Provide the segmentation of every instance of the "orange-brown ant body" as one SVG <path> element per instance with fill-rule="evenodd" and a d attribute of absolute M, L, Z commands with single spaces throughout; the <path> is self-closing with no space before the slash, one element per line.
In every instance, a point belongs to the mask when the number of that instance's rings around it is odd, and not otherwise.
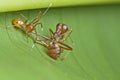
<path fill-rule="evenodd" d="M 36 35 L 37 35 L 37 32 L 35 27 L 39 24 L 41 24 L 41 28 L 42 27 L 42 23 L 38 21 L 40 20 L 37 18 L 36 18 L 31 22 L 28 24 L 26 24 L 27 20 L 25 20 L 25 21 L 20 18 L 17 18 L 13 20 L 12 23 L 15 28 L 19 28 L 24 30 L 26 33 L 27 38 L 28 38 L 28 34 L 31 33 L 33 33 L 34 30 Z"/>
<path fill-rule="evenodd" d="M 57 60 L 55 59 L 59 59 L 58 58 L 65 48 L 65 50 L 72 50 L 72 47 L 71 47 L 64 43 L 64 42 L 70 35 L 72 31 L 73 30 L 69 30 L 67 26 L 65 24 L 59 23 L 56 25 L 56 32 L 54 32 L 50 29 L 49 29 L 51 36 L 50 38 L 46 37 L 47 36 L 39 35 L 46 40 L 43 40 L 45 41 L 42 40 L 36 40 L 35 42 L 44 46 L 48 48 L 48 55 L 54 59 Z M 67 32 L 68 34 L 65 38 L 64 36 Z M 47 43 L 46 41 L 47 40 L 50 42 Z"/>
<path fill-rule="evenodd" d="M 26 16 L 21 15 L 26 19 L 16 18 L 12 21 L 12 25 L 16 28 L 18 28 L 23 29 L 26 33 L 27 39 L 28 41 L 28 34 L 31 33 L 36 34 L 36 38 L 38 34 L 36 30 L 36 26 L 39 24 L 40 24 L 42 29 L 42 23 L 40 21 L 41 17 L 43 17 L 46 13 L 52 4 L 50 4 L 48 8 L 45 10 L 43 14 L 39 14 L 42 12 L 40 11 L 36 17 L 35 16 L 35 20 L 34 18 L 32 22 L 31 20 L 31 22 L 27 24 L 28 19 L 26 18 L 24 17 Z M 34 31 L 34 32 L 33 33 L 33 31 Z"/>

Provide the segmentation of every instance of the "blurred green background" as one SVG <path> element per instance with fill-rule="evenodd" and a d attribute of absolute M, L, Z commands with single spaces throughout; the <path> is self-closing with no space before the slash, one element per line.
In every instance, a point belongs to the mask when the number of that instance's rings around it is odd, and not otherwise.
<path fill-rule="evenodd" d="M 25 11 L 8 12 L 0 13 L 0 80 L 120 80 L 120 68 L 119 70 L 120 64 L 119 60 L 120 58 L 120 25 L 120 6 L 119 4 L 115 5 L 110 4 L 112 5 L 100 5 L 82 6 L 70 7 L 54 8 L 50 8 L 46 15 L 41 19 L 42 22 L 44 27 L 44 31 L 42 31 L 38 26 L 37 28 L 39 32 L 40 33 L 48 36 L 49 34 L 48 29 L 50 28 L 54 30 L 55 32 L 56 24 L 60 22 L 68 25 L 70 29 L 73 29 L 71 36 L 75 44 L 73 46 L 69 39 L 65 42 L 74 48 L 72 52 L 66 51 L 63 52 L 61 56 L 62 58 L 65 54 L 69 53 L 68 57 L 63 61 L 57 60 L 58 61 L 53 60 L 48 56 L 46 54 L 46 49 L 40 45 L 36 44 L 34 48 L 32 48 L 33 42 L 33 38 L 29 36 L 29 42 L 27 43 L 25 34 L 22 32 L 13 28 L 11 24 L 12 19 L 16 18 L 17 17 L 22 17 L 18 14 L 21 13 L 31 21 L 36 15 L 40 10 L 43 12 L 45 9 L 27 10 Z M 11 28 L 6 29 L 6 26 L 8 26 Z"/>

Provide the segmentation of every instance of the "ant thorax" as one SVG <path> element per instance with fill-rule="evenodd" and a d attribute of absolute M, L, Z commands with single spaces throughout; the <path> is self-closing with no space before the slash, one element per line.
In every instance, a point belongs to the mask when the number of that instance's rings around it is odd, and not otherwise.
<path fill-rule="evenodd" d="M 57 32 L 56 31 L 52 37 L 52 40 L 55 41 L 59 41 L 61 38 L 60 34 Z"/>

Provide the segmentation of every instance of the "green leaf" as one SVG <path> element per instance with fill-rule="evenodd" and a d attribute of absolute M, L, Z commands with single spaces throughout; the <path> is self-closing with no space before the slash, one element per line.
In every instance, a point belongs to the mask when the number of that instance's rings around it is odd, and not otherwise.
<path fill-rule="evenodd" d="M 37 27 L 39 33 L 49 36 L 48 28 L 52 28 L 55 32 L 56 24 L 59 23 L 64 23 L 68 25 L 70 29 L 73 29 L 71 36 L 75 44 L 73 46 L 69 39 L 65 42 L 69 45 L 73 47 L 73 51 L 72 52 L 68 51 L 64 51 L 61 55 L 61 59 L 65 54 L 69 53 L 68 57 L 66 57 L 64 61 L 57 60 L 57 61 L 54 60 L 49 57 L 46 53 L 46 48 L 38 44 L 35 44 L 35 47 L 32 48 L 33 42 L 34 37 L 30 36 L 29 38 L 29 42 L 27 44 L 27 40 L 25 35 L 22 31 L 15 29 L 14 28 L 11 24 L 12 19 L 17 18 L 15 17 L 20 17 L 19 12 L 21 13 L 31 21 L 36 15 L 39 11 L 40 10 L 20 11 L 18 12 L 0 13 L 0 67 L 0 80 L 119 80 L 120 78 L 119 73 L 120 75 L 120 65 L 119 61 L 120 57 L 120 24 L 120 6 L 118 5 L 111 5 L 107 6 L 104 5 L 100 6 L 90 6 L 78 7 L 56 8 L 51 8 L 47 13 L 41 20 L 41 23 L 42 21 L 44 27 L 44 31 L 41 30 L 41 28 Z M 6 29 L 6 26 L 10 27 Z M 43 9 L 42 12 L 44 11 Z"/>
<path fill-rule="evenodd" d="M 1 0 L 0 3 L 0 12 L 13 11 L 21 10 L 32 9 L 40 8 L 44 8 L 48 7 L 48 5 L 52 3 L 52 7 L 56 7 L 71 6 L 85 5 L 89 5 L 104 4 L 116 4 L 120 3 L 120 0 L 13 0 L 15 1 L 7 0 Z"/>

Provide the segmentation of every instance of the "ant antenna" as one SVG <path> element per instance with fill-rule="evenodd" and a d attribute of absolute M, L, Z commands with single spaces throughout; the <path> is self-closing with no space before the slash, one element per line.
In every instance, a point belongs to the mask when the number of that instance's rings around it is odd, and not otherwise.
<path fill-rule="evenodd" d="M 26 18 L 21 12 L 20 14 L 25 20 L 26 22 L 28 20 L 27 16 Z"/>
<path fill-rule="evenodd" d="M 52 3 L 50 3 L 48 7 L 44 12 L 43 14 L 42 12 L 42 16 L 39 17 L 43 17 L 47 12 L 52 5 Z"/>
<path fill-rule="evenodd" d="M 44 12 L 42 15 L 43 17 L 52 5 L 52 3 L 50 3 L 48 7 Z"/>
<path fill-rule="evenodd" d="M 41 12 L 40 10 L 36 18 L 38 19 L 39 17 L 39 19 L 43 17 L 47 12 L 52 5 L 52 3 L 50 3 L 47 9 L 41 14 Z"/>
<path fill-rule="evenodd" d="M 73 45 L 74 45 L 74 42 L 70 36 L 70 35 L 72 31 L 72 29 L 70 30 L 69 31 L 68 35 L 62 40 L 64 41 L 69 37 Z"/>
<path fill-rule="evenodd" d="M 62 61 L 70 54 L 68 53 L 64 55 L 62 59 L 61 57 L 61 61 Z"/>
<path fill-rule="evenodd" d="M 70 35 L 69 37 L 73 45 L 75 45 L 74 41 L 72 39 Z"/>
<path fill-rule="evenodd" d="M 35 46 L 35 44 L 33 44 L 32 47 L 33 49 Z"/>
<path fill-rule="evenodd" d="M 50 3 L 47 9 L 43 12 L 39 18 L 41 18 L 47 13 L 49 9 L 52 5 L 52 3 Z M 46 30 L 48 29 L 46 28 L 45 26 Z M 43 27 L 42 30 L 43 32 Z"/>
<path fill-rule="evenodd" d="M 34 23 L 35 22 L 40 20 L 38 19 L 41 19 L 47 12 L 52 5 L 52 3 L 50 3 L 47 9 L 41 14 L 41 11 L 39 11 L 38 15 L 36 17 L 32 22 Z M 43 32 L 43 27 L 42 30 Z M 41 25 L 42 27 L 42 24 Z"/>

